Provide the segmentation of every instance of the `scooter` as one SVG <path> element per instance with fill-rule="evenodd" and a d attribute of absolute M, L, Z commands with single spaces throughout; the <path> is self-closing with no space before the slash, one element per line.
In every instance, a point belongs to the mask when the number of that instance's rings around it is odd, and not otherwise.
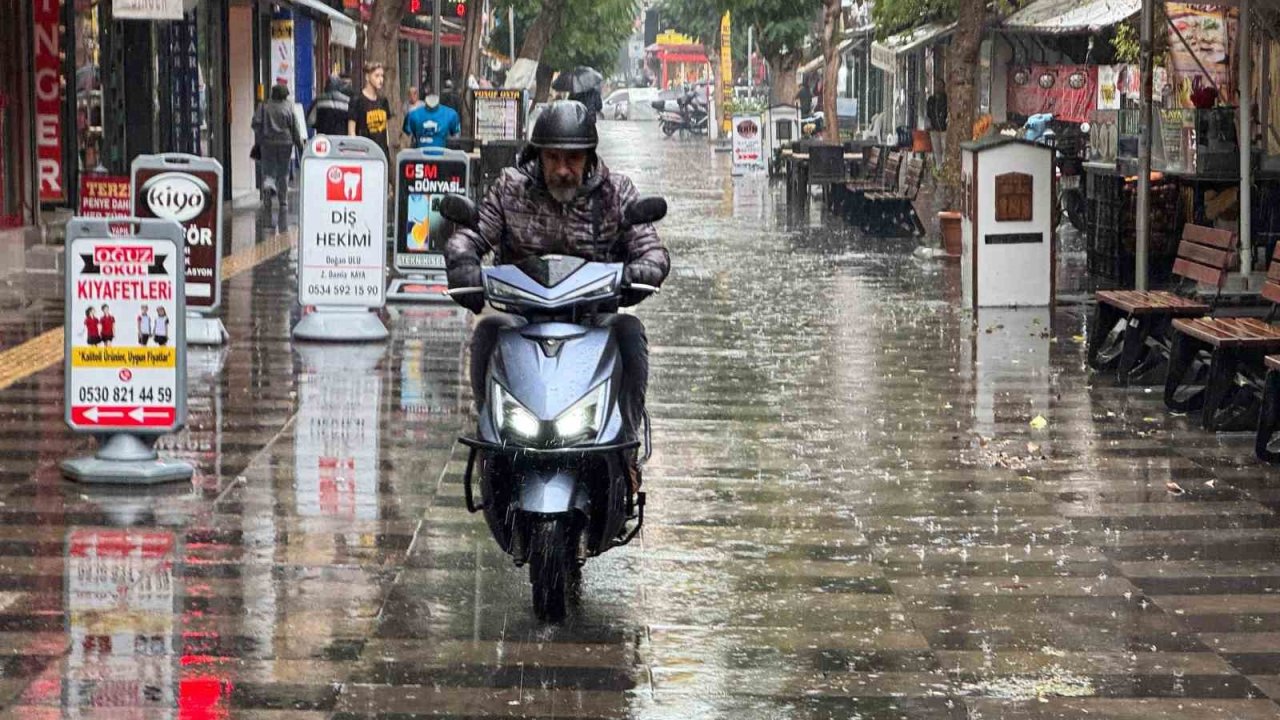
<path fill-rule="evenodd" d="M 668 101 L 654 101 L 651 105 L 660 111 L 659 121 L 661 130 L 666 137 L 670 137 L 681 131 L 693 133 L 706 133 L 708 129 L 709 114 L 707 109 L 694 100 L 677 100 L 677 110 L 669 109 Z"/>
<path fill-rule="evenodd" d="M 623 283 L 623 264 L 590 262 L 577 257 L 547 255 L 483 270 L 483 287 L 451 289 L 451 297 L 480 292 L 493 308 L 524 318 L 524 325 L 502 330 L 489 364 L 475 437 L 462 437 L 459 441 L 470 449 L 464 477 L 465 504 L 470 512 L 482 511 L 495 542 L 520 566 L 528 565 L 535 616 L 551 623 L 565 618 L 568 598 L 587 559 L 632 542 L 644 525 L 645 493 L 632 493 L 626 472 L 630 453 L 640 451 L 642 443 L 625 430 L 619 400 L 623 366 L 613 331 L 594 322 L 598 314 L 615 312 L 624 293 L 647 296 L 658 291 L 654 287 Z M 651 196 L 637 200 L 624 210 L 624 222 L 632 226 L 660 221 L 666 214 L 666 200 Z M 442 214 L 457 225 L 474 228 L 479 220 L 475 204 L 460 195 L 448 195 L 441 203 Z M 650 434 L 647 415 L 640 433 L 647 460 Z"/>
<path fill-rule="evenodd" d="M 1057 194 L 1053 218 L 1054 227 L 1058 227 L 1064 214 L 1074 229 L 1082 233 L 1086 231 L 1086 200 L 1082 183 L 1083 170 L 1081 157 L 1082 147 L 1087 146 L 1087 138 L 1090 128 L 1088 122 L 1080 124 L 1078 132 L 1073 131 L 1074 126 L 1066 126 L 1060 136 L 1051 126 L 1055 116 L 1050 113 L 1031 115 L 1024 124 L 1021 134 L 1023 139 L 1047 145 L 1054 149 L 1055 175 L 1057 182 Z"/>

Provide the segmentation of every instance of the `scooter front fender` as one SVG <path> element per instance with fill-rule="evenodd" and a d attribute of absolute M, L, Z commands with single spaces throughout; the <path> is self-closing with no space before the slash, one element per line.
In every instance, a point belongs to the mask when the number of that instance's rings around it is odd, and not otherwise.
<path fill-rule="evenodd" d="M 577 510 L 585 514 L 588 509 L 588 494 L 584 488 L 580 486 L 578 477 L 574 473 L 561 469 L 538 472 L 530 472 L 520 481 L 518 504 L 518 509 L 526 513 L 545 514 L 557 514 Z"/>

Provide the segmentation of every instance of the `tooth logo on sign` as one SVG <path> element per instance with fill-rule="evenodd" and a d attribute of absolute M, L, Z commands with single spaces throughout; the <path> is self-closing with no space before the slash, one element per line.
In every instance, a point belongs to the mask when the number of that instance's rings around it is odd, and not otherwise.
<path fill-rule="evenodd" d="M 326 196 L 328 201 L 335 202 L 362 202 L 362 168 L 355 166 L 333 166 L 328 171 L 326 177 Z"/>

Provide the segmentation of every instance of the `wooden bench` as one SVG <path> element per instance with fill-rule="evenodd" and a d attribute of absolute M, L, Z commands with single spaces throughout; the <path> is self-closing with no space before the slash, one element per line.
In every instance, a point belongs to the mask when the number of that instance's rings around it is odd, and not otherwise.
<path fill-rule="evenodd" d="M 1240 317 L 1177 318 L 1172 323 L 1173 337 L 1164 392 L 1166 407 L 1179 412 L 1202 411 L 1202 426 L 1208 430 L 1241 430 L 1256 426 L 1259 417 L 1258 406 L 1266 356 L 1280 351 L 1280 325 L 1273 323 L 1280 298 L 1280 246 L 1276 247 L 1261 294 L 1272 305 L 1266 318 Z"/>
<path fill-rule="evenodd" d="M 867 192 L 863 197 L 862 226 L 868 232 L 883 236 L 904 234 L 909 235 L 923 235 L 926 231 L 913 205 L 923 181 L 924 171 L 924 162 L 921 158 L 913 157 L 907 163 L 907 168 L 900 186 L 897 190 L 884 190 Z"/>
<path fill-rule="evenodd" d="M 889 151 L 875 174 L 867 174 L 863 178 L 844 184 L 840 206 L 840 210 L 846 221 L 855 226 L 861 226 L 866 204 L 865 197 L 867 193 L 896 190 L 898 185 L 903 154 L 895 151 Z"/>
<path fill-rule="evenodd" d="M 877 191 L 886 191 L 896 189 L 902 160 L 902 153 L 894 151 L 890 151 L 881 168 L 881 149 L 877 147 L 871 150 L 874 154 L 868 162 L 868 168 L 863 177 L 845 184 L 845 189 L 852 193 L 861 193 Z"/>
<path fill-rule="evenodd" d="M 851 188 L 866 187 L 873 187 L 877 188 L 881 186 L 883 170 L 881 166 L 884 157 L 884 153 L 880 146 L 871 146 L 865 152 L 864 158 L 860 166 L 858 177 L 852 179 L 848 182 L 835 188 L 835 200 L 833 210 L 847 217 L 853 206 L 860 198 L 860 192 Z"/>
<path fill-rule="evenodd" d="M 1172 291 L 1103 291 L 1095 294 L 1097 304 L 1089 336 L 1088 361 L 1094 369 L 1101 371 L 1114 369 L 1119 383 L 1123 385 L 1157 375 L 1153 371 L 1165 363 L 1169 354 L 1171 321 L 1176 318 L 1205 316 L 1212 312 L 1220 294 L 1236 250 L 1237 237 L 1233 232 L 1189 224 L 1184 227 L 1173 271 L 1179 282 Z M 1196 296 L 1198 282 L 1214 287 L 1216 291 L 1212 299 L 1206 301 Z"/>
<path fill-rule="evenodd" d="M 1272 464 L 1280 463 L 1280 450 L 1272 450 L 1272 440 L 1280 423 L 1280 355 L 1270 355 L 1265 358 L 1266 375 L 1261 392 L 1261 403 L 1257 425 L 1255 445 L 1255 453 L 1259 459 Z"/>

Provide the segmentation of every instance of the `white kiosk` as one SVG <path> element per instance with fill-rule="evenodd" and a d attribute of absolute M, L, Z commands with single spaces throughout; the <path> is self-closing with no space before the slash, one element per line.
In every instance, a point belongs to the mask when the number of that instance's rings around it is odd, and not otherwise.
<path fill-rule="evenodd" d="M 800 112 L 796 106 L 784 104 L 772 105 L 767 111 L 765 119 L 765 150 L 768 156 L 770 175 L 776 175 L 780 173 L 782 166 L 780 159 L 782 149 L 800 138 L 801 134 L 800 122 Z"/>
<path fill-rule="evenodd" d="M 1053 148 L 1007 136 L 996 135 L 962 145 L 963 218 L 962 223 L 963 245 L 961 267 L 965 307 L 1045 307 L 1054 304 L 1056 238 L 1052 220 L 1055 191 Z"/>

